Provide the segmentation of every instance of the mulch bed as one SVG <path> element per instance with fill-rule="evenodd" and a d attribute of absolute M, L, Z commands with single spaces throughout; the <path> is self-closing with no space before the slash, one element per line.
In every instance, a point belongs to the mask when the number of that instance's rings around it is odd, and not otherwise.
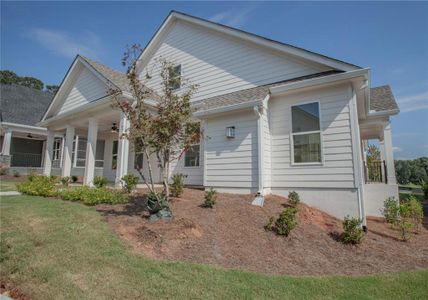
<path fill-rule="evenodd" d="M 203 191 L 190 189 L 186 189 L 181 198 L 172 199 L 171 204 L 175 219 L 169 223 L 163 221 L 151 222 L 147 219 L 148 213 L 145 209 L 144 196 L 136 197 L 131 203 L 124 205 L 100 205 L 96 208 L 105 215 L 107 221 L 115 232 L 138 252 L 155 259 L 173 261 L 182 261 L 216 265 L 225 267 L 272 274 L 305 275 L 323 275 L 340 274 L 355 275 L 414 270 L 428 268 L 428 223 L 426 217 L 423 228 L 407 242 L 399 241 L 399 234 L 380 218 L 369 218 L 368 225 L 369 231 L 362 245 L 356 246 L 342 244 L 337 238 L 342 230 L 341 221 L 327 214 L 303 204 L 299 208 L 299 224 L 288 237 L 278 236 L 271 232 L 264 231 L 264 227 L 270 216 L 277 216 L 284 208 L 287 199 L 277 196 L 266 197 L 264 207 L 251 206 L 253 197 L 249 195 L 218 194 L 218 201 L 214 209 L 200 207 L 203 197 Z"/>

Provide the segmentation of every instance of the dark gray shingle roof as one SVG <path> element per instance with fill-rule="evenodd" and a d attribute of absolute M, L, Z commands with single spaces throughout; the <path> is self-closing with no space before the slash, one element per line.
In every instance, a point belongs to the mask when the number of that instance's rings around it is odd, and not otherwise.
<path fill-rule="evenodd" d="M 304 76 L 294 78 L 260 86 L 252 88 L 226 94 L 205 99 L 193 102 L 193 104 L 197 111 L 204 111 L 224 107 L 236 105 L 244 103 L 256 101 L 264 99 L 269 93 L 269 88 L 283 84 L 289 83 L 315 78 L 326 76 L 338 73 L 342 71 L 332 70 L 331 71 L 327 71 Z"/>
<path fill-rule="evenodd" d="M 53 94 L 19 85 L 11 84 L 12 85 L 4 84 L 0 84 L 1 117 L 1 121 L 26 125 L 31 125 L 33 126 L 41 120 L 53 98 Z"/>
<path fill-rule="evenodd" d="M 370 89 L 370 111 L 380 112 L 383 111 L 387 111 L 398 110 L 399 108 L 397 104 L 394 96 L 392 92 L 390 87 L 388 85 L 384 85 L 384 86 L 375 87 Z"/>

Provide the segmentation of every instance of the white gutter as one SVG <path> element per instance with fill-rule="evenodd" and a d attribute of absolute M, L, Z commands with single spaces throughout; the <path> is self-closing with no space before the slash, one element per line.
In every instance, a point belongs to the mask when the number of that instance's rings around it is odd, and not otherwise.
<path fill-rule="evenodd" d="M 302 88 L 306 88 L 319 85 L 323 85 L 332 83 L 336 83 L 337 81 L 346 80 L 362 76 L 367 77 L 369 73 L 369 69 L 365 68 L 367 69 L 363 69 L 336 74 L 318 78 L 314 78 L 296 82 L 286 83 L 282 85 L 271 87 L 270 90 L 272 94 L 280 94 L 285 93 L 289 91 Z"/>
<path fill-rule="evenodd" d="M 21 124 L 6 122 L 1 122 L 2 127 L 3 126 L 10 127 L 14 127 L 22 129 L 36 130 L 37 131 L 45 132 L 48 130 L 46 129 L 47 128 L 34 126 Z"/>

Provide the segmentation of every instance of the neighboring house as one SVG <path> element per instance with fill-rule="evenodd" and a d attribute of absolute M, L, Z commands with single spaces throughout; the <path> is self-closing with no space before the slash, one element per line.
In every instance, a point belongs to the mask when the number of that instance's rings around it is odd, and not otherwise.
<path fill-rule="evenodd" d="M 172 171 L 187 174 L 186 184 L 211 187 L 223 192 L 286 195 L 293 190 L 299 192 L 303 201 L 339 217 L 347 215 L 358 216 L 365 220 L 365 215 L 379 215 L 384 199 L 389 196 L 398 196 L 393 160 L 390 121 L 390 116 L 397 114 L 399 110 L 389 87 L 370 88 L 370 70 L 342 61 L 225 26 L 173 11 L 162 24 L 142 53 L 136 68 L 142 76 L 154 68 L 156 59 L 161 56 L 176 64 L 175 71 L 199 86 L 193 100 L 195 119 L 200 121 L 204 136 L 200 143 L 187 151 L 179 161 L 172 166 Z M 134 172 L 134 166 L 141 163 L 141 156 L 135 153 L 127 140 L 118 138 L 128 125 L 125 117 L 111 107 L 112 100 L 105 91 L 110 87 L 120 88 L 125 99 L 132 99 L 125 75 L 82 56 L 77 56 L 65 77 L 58 92 L 40 124 L 48 129 L 48 134 L 44 173 L 66 176 L 71 174 L 84 176 L 84 183 L 91 186 L 94 175 L 103 175 L 119 184 L 123 175 Z M 382 152 L 382 160 L 377 167 L 381 175 L 373 182 L 369 182 L 365 162 L 365 150 L 368 139 L 379 139 Z M 54 134 L 65 134 L 63 160 L 60 164 L 53 153 Z M 160 93 L 160 75 L 153 72 L 146 86 Z M 143 160 L 143 173 L 148 168 Z"/>
<path fill-rule="evenodd" d="M 4 167 L 8 168 L 11 173 L 16 171 L 22 174 L 26 174 L 32 170 L 41 172 L 43 164 L 43 150 L 45 143 L 47 132 L 46 128 L 35 126 L 42 118 L 53 98 L 52 94 L 46 92 L 15 84 L 0 84 L 0 99 L 1 103 L 0 110 L 1 123 L 0 121 L 1 141 L 1 147 L 0 164 Z"/>

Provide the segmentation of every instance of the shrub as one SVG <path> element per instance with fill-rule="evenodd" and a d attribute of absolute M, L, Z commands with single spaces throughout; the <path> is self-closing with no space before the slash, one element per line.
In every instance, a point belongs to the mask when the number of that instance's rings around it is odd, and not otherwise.
<path fill-rule="evenodd" d="M 106 186 L 108 182 L 106 177 L 102 176 L 95 176 L 93 180 L 93 183 L 95 187 L 100 188 L 104 187 Z"/>
<path fill-rule="evenodd" d="M 273 217 L 270 217 L 268 222 L 264 227 L 265 230 L 268 231 L 273 231 L 274 229 L 275 217 L 271 216 Z"/>
<path fill-rule="evenodd" d="M 408 201 L 405 202 L 399 205 L 399 218 L 395 221 L 394 225 L 400 230 L 402 240 L 407 241 L 409 238 L 409 234 L 410 230 L 414 228 L 419 229 L 423 219 L 423 209 L 421 204 L 414 196 L 410 196 Z"/>
<path fill-rule="evenodd" d="M 422 205 L 415 196 L 413 196 L 413 195 L 409 197 L 407 202 L 402 205 L 407 205 L 409 212 L 409 218 L 410 218 L 413 225 L 416 229 L 417 230 L 419 230 L 423 220 L 424 214 Z"/>
<path fill-rule="evenodd" d="M 127 174 L 121 178 L 123 185 L 123 190 L 128 193 L 129 193 L 135 188 L 136 188 L 139 178 L 140 177 L 131 174 Z"/>
<path fill-rule="evenodd" d="M 13 176 L 16 177 L 20 177 L 21 176 L 19 171 L 15 170 L 13 172 Z"/>
<path fill-rule="evenodd" d="M 293 206 L 298 206 L 296 205 L 300 203 L 300 198 L 298 193 L 294 191 L 293 191 L 288 194 L 288 199 L 289 203 Z"/>
<path fill-rule="evenodd" d="M 399 204 L 398 200 L 393 197 L 388 197 L 384 202 L 384 207 L 382 213 L 384 217 L 387 222 L 393 224 L 398 220 L 399 214 Z"/>
<path fill-rule="evenodd" d="M 283 210 L 283 211 L 275 222 L 275 230 L 277 234 L 282 235 L 288 236 L 292 229 L 293 229 L 297 226 L 297 222 L 296 217 L 297 209 L 292 207 L 289 207 Z"/>
<path fill-rule="evenodd" d="M 170 185 L 171 189 L 171 195 L 174 197 L 179 197 L 183 192 L 184 187 L 184 183 L 183 179 L 187 177 L 188 176 L 180 173 L 177 174 L 174 174 L 172 177 L 172 184 Z"/>
<path fill-rule="evenodd" d="M 358 218 L 352 218 L 348 216 L 344 218 L 343 225 L 343 229 L 344 231 L 341 238 L 344 243 L 349 244 L 360 244 L 364 238 L 364 234 L 363 230 L 361 226 L 362 222 L 363 221 Z"/>
<path fill-rule="evenodd" d="M 169 208 L 169 205 L 166 196 L 162 193 L 156 193 L 153 192 L 149 193 L 147 198 L 148 200 L 147 205 L 148 211 L 149 209 L 150 214 L 154 214 L 161 210 L 165 208 Z"/>
<path fill-rule="evenodd" d="M 67 176 L 63 177 L 60 179 L 61 184 L 66 187 L 68 186 L 71 180 L 71 178 Z"/>
<path fill-rule="evenodd" d="M 81 187 L 78 187 L 62 191 L 60 195 L 63 200 L 72 201 L 81 201 L 86 205 L 109 204 L 120 204 L 127 203 L 129 199 L 124 195 L 120 192 L 108 189 L 104 187 L 98 188 L 92 188 L 85 186 Z"/>
<path fill-rule="evenodd" d="M 424 195 L 424 199 L 428 199 L 428 182 L 424 182 L 423 184 L 422 182 L 422 188 Z"/>
<path fill-rule="evenodd" d="M 55 196 L 56 194 L 55 184 L 57 183 L 57 179 L 54 177 L 50 177 L 38 175 L 34 175 L 21 184 L 17 184 L 17 190 L 24 194 L 36 196 L 51 197 Z"/>
<path fill-rule="evenodd" d="M 213 208 L 216 202 L 217 194 L 216 190 L 214 190 L 211 186 L 211 188 L 205 191 L 204 198 L 204 202 L 202 205 L 202 207 L 209 208 Z"/>
<path fill-rule="evenodd" d="M 5 175 L 7 175 L 9 170 L 7 169 L 9 168 L 1 167 L 0 170 L 0 176 Z"/>
<path fill-rule="evenodd" d="M 78 178 L 77 176 L 73 175 L 71 176 L 71 180 L 73 183 L 77 182 Z"/>

